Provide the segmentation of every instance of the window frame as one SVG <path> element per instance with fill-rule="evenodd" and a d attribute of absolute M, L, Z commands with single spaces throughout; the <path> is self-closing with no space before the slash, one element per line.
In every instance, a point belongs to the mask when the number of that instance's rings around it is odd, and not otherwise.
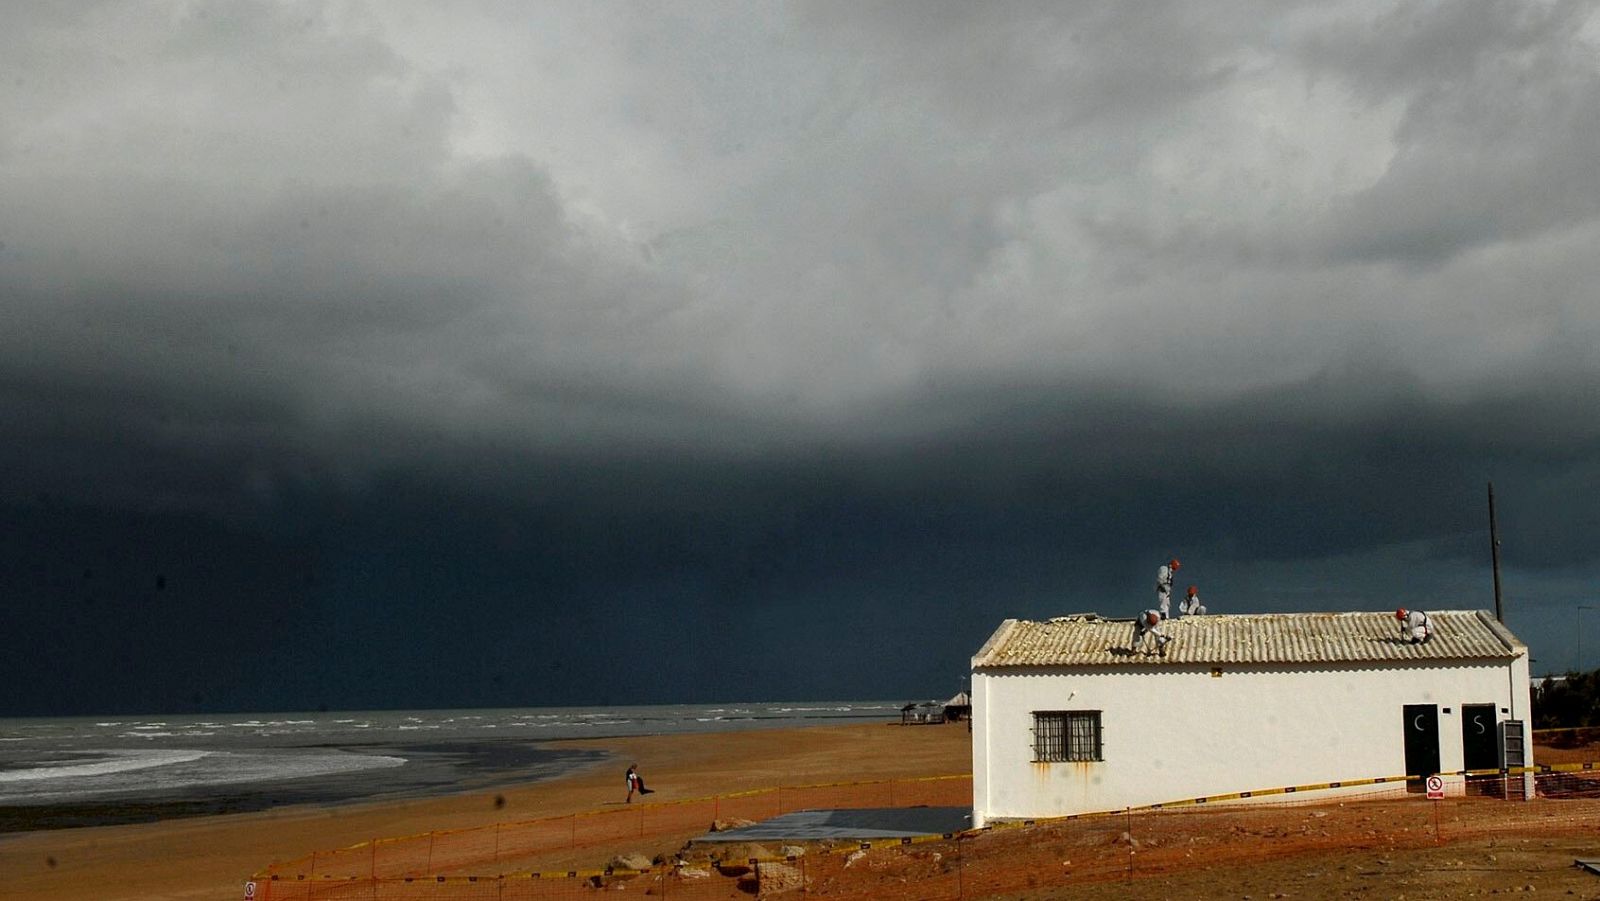
<path fill-rule="evenodd" d="M 1032 712 L 1033 721 L 1032 762 L 1039 763 L 1104 762 L 1104 730 L 1101 710 L 1042 710 Z"/>

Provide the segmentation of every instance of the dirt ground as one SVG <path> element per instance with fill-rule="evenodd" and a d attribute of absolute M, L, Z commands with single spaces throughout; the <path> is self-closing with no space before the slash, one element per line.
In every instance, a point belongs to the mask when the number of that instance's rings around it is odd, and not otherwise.
<path fill-rule="evenodd" d="M 1574 858 L 1600 857 L 1600 803 L 1593 801 L 1473 802 L 1448 813 L 1437 842 L 1415 818 L 1394 817 L 1397 805 L 1426 806 L 1425 799 L 1383 804 L 1257 812 L 1238 818 L 1250 824 L 1238 832 L 1228 826 L 1225 841 L 1208 841 L 1231 817 L 1212 824 L 1200 818 L 1164 837 L 1165 847 L 1185 847 L 1182 857 L 1162 853 L 1146 844 L 1133 853 L 1132 876 L 1085 873 L 1086 879 L 1074 879 L 1074 867 L 1035 853 L 1035 872 L 1052 862 L 1065 883 L 1045 890 L 998 894 L 999 898 L 1296 898 L 1300 899 L 1411 898 L 1443 899 L 1526 892 L 1600 899 L 1600 878 L 1574 866 Z M 1524 808 L 1483 834 L 1467 825 L 1487 805 Z M 1316 830 L 1327 833 L 1306 841 L 1299 831 L 1317 812 Z M 1105 846 L 1118 856 L 1129 857 L 1120 835 Z M 1403 824 L 1397 834 L 1370 828 L 1387 820 Z M 1089 870 L 1095 857 L 1081 858 L 1075 865 Z M 1543 816 L 1556 805 L 1563 807 L 1559 816 Z"/>
<path fill-rule="evenodd" d="M 1512 801 L 1458 798 L 1440 802 L 1409 798 L 1326 805 L 1177 812 L 997 830 L 964 843 L 881 851 L 849 868 L 819 875 L 818 894 L 883 899 L 1214 899 L 1448 899 L 1509 894 L 1600 899 L 1600 878 L 1574 865 L 1576 858 L 1600 858 L 1600 799 Z"/>

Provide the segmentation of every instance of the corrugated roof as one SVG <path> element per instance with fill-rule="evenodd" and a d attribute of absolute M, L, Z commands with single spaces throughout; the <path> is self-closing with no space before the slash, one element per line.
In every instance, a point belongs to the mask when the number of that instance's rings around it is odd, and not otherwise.
<path fill-rule="evenodd" d="M 1034 666 L 1102 666 L 1164 664 L 1269 664 L 1483 659 L 1504 660 L 1526 653 L 1526 647 L 1487 611 L 1428 611 L 1435 633 L 1432 641 L 1416 646 L 1402 640 L 1399 627 L 1391 612 L 1300 613 L 1196 616 L 1167 621 L 1161 629 L 1173 639 L 1164 658 L 1153 653 L 1154 642 L 1147 639 L 1144 653 L 1128 654 L 1133 621 L 1082 614 L 1038 622 L 1006 619 L 973 659 L 973 667 Z"/>

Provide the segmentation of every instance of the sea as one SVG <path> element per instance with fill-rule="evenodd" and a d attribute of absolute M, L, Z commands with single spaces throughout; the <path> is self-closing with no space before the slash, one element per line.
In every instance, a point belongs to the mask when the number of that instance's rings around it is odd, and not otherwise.
<path fill-rule="evenodd" d="M 608 707 L 366 711 L 0 719 L 0 832 L 129 822 L 264 809 L 294 803 L 327 803 L 409 797 L 546 779 L 607 761 L 607 752 L 550 745 L 551 740 L 679 733 L 698 733 L 899 720 L 899 701 L 846 701 Z"/>

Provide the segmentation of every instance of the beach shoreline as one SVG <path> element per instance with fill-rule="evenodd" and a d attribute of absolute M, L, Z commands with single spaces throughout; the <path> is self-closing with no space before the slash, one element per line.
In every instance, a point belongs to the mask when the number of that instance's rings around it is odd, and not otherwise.
<path fill-rule="evenodd" d="M 12 832 L 158 822 L 187 817 L 247 813 L 301 805 L 334 806 L 365 802 L 402 801 L 540 782 L 605 762 L 609 757 L 600 750 L 552 748 L 550 740 L 502 739 L 401 744 L 325 745 L 324 749 L 405 759 L 405 767 L 364 769 L 315 777 L 250 780 L 224 785 L 188 785 L 153 793 L 130 792 L 58 802 L 0 805 L 0 835 Z"/>
<path fill-rule="evenodd" d="M 260 811 L 197 816 L 143 823 L 0 834 L 0 878 L 9 899 L 198 899 L 236 896 L 245 880 L 271 863 L 380 838 L 568 815 L 623 804 L 622 761 L 638 764 L 655 792 L 652 803 L 708 797 L 775 786 L 906 778 L 970 772 L 970 735 L 962 725 L 902 726 L 879 722 L 797 728 L 549 740 L 540 743 L 550 749 L 598 754 L 591 764 L 541 780 L 468 788 L 459 786 L 418 797 L 285 806 Z M 604 865 L 606 849 L 592 849 L 595 865 Z M 614 774 L 603 762 L 619 762 Z"/>

